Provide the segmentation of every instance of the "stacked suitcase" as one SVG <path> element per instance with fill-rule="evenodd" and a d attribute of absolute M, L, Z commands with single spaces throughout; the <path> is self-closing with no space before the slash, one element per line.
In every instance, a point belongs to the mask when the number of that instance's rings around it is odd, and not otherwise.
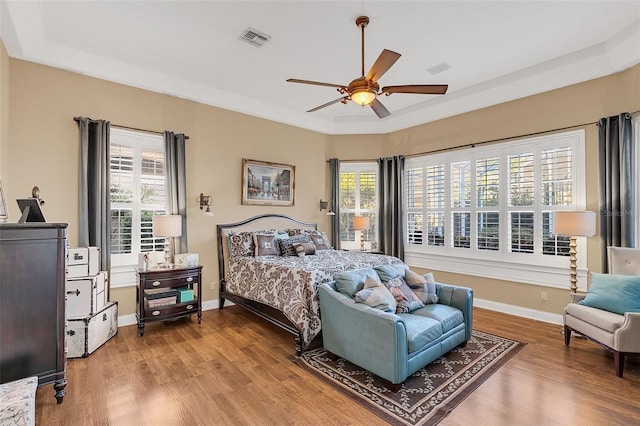
<path fill-rule="evenodd" d="M 100 271 L 100 250 L 96 247 L 83 247 L 68 249 L 66 288 L 66 315 L 67 323 L 66 327 L 68 354 L 68 358 L 86 357 L 96 350 L 117 333 L 117 325 L 118 309 L 117 302 L 108 302 L 108 275 L 106 271 Z"/>

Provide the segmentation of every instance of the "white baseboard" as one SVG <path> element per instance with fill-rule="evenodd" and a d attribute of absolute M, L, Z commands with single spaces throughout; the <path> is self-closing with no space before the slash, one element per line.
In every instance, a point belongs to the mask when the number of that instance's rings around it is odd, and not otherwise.
<path fill-rule="evenodd" d="M 502 303 L 489 300 L 474 298 L 474 306 L 486 309 L 509 314 L 517 316 L 540 321 L 558 325 L 563 325 L 563 318 L 561 314 L 556 314 L 548 312 L 512 305 Z"/>
<path fill-rule="evenodd" d="M 559 325 L 563 325 L 563 320 L 562 315 L 513 305 L 506 304 L 489 300 L 474 298 L 474 306 L 486 309 L 549 323 Z M 122 315 L 118 317 L 118 327 L 133 325 L 137 324 L 136 318 L 135 314 Z M 215 309 L 218 309 L 219 301 L 218 299 L 203 301 L 203 311 Z M 232 303 L 226 300 L 227 305 Z"/>

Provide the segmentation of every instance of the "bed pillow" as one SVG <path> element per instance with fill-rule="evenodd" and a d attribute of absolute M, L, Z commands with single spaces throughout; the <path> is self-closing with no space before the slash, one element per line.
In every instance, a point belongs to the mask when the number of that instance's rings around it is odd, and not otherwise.
<path fill-rule="evenodd" d="M 357 303 L 363 303 L 373 308 L 388 312 L 396 312 L 396 302 L 394 297 L 388 289 L 384 286 L 380 280 L 372 277 L 366 277 L 363 289 L 355 294 L 355 299 Z"/>
<path fill-rule="evenodd" d="M 371 268 L 362 269 L 349 271 L 336 273 L 333 277 L 336 283 L 336 289 L 343 294 L 350 296 L 348 297 L 354 298 L 355 294 L 363 288 L 367 277 L 369 277 L 378 280 L 378 274 Z"/>
<path fill-rule="evenodd" d="M 229 253 L 230 257 L 238 257 L 240 256 L 245 257 L 254 255 L 255 247 L 253 236 L 253 232 L 231 232 L 228 234 L 229 244 Z"/>
<path fill-rule="evenodd" d="M 640 276 L 634 275 L 623 275 L 592 273 L 591 274 L 591 282 L 586 296 L 579 304 L 605 310 L 623 315 L 626 312 L 640 312 Z"/>
<path fill-rule="evenodd" d="M 320 233 L 310 233 L 309 236 L 311 240 L 314 244 L 317 250 L 332 250 L 333 248 L 330 244 L 328 239 L 326 233 L 322 232 Z"/>
<path fill-rule="evenodd" d="M 281 256 L 297 256 L 297 252 L 293 246 L 294 243 L 306 243 L 311 242 L 308 235 L 301 234 L 299 235 L 291 236 L 287 239 L 279 239 L 278 242 L 280 249 Z"/>
<path fill-rule="evenodd" d="M 420 308 L 426 306 L 413 292 L 401 276 L 398 276 L 384 283 L 384 284 L 394 297 L 396 301 L 396 313 L 409 313 Z"/>
<path fill-rule="evenodd" d="M 379 265 L 374 267 L 374 269 L 378 274 L 382 282 L 386 282 L 398 276 L 404 277 L 407 269 L 406 265 L 402 263 L 397 264 Z"/>
<path fill-rule="evenodd" d="M 311 242 L 293 243 L 293 246 L 295 250 L 298 257 L 303 257 L 306 255 L 314 255 L 316 252 L 316 247 L 313 242 L 309 241 Z"/>
<path fill-rule="evenodd" d="M 254 252 L 255 256 L 276 256 L 279 254 L 278 249 L 278 243 L 275 233 L 254 233 L 253 235 L 255 248 Z"/>
<path fill-rule="evenodd" d="M 295 236 L 305 234 L 305 230 L 300 228 L 290 228 L 285 230 L 288 234 L 290 236 Z"/>
<path fill-rule="evenodd" d="M 426 273 L 422 276 L 415 272 L 409 269 L 407 269 L 405 276 L 405 281 L 420 300 L 425 304 L 432 304 L 437 303 L 439 299 L 436 290 L 435 281 L 432 272 Z"/>

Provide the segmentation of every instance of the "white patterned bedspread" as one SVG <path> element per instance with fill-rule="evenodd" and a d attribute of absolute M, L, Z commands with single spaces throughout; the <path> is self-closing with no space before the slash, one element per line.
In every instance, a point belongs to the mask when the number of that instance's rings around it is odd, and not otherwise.
<path fill-rule="evenodd" d="M 321 326 L 317 286 L 322 283 L 332 281 L 335 273 L 345 271 L 361 269 L 382 264 L 395 264 L 403 262 L 395 257 L 356 251 L 327 250 L 318 252 L 314 255 L 299 257 L 236 257 L 230 259 L 226 285 L 227 292 L 268 305 L 281 311 L 301 332 L 303 349 L 307 347 L 320 330 Z"/>

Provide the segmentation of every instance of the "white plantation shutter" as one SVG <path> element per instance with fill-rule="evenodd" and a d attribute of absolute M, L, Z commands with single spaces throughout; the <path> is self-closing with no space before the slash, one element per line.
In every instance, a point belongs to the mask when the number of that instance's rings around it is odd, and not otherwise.
<path fill-rule="evenodd" d="M 405 170 L 406 188 L 405 202 L 406 238 L 405 256 L 410 260 L 422 252 L 441 257 L 424 257 L 427 267 L 436 267 L 428 263 L 440 261 L 443 269 L 458 272 L 458 263 L 452 259 L 477 259 L 516 263 L 528 268 L 532 265 L 564 266 L 568 252 L 568 238 L 552 235 L 552 213 L 557 210 L 569 210 L 584 209 L 585 199 L 584 168 L 584 131 L 580 130 L 515 141 L 410 158 L 406 162 Z M 508 279 L 513 277 L 494 269 L 488 266 L 489 275 Z"/>

